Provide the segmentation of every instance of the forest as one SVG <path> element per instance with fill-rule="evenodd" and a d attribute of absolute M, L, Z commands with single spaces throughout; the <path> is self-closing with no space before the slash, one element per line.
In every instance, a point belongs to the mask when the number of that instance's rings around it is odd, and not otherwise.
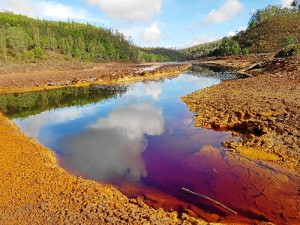
<path fill-rule="evenodd" d="M 160 61 L 169 61 L 174 59 L 162 55 L 146 52 L 134 45 L 131 40 L 127 38 L 117 30 L 103 28 L 94 26 L 90 24 L 82 24 L 71 21 L 67 22 L 57 22 L 30 18 L 26 16 L 16 14 L 9 12 L 0 12 L 0 61 L 19 61 L 34 62 L 45 57 L 46 53 L 50 51 L 58 53 L 64 56 L 64 58 L 69 60 L 74 59 L 93 61 L 97 62 L 102 61 L 127 61 L 142 62 L 147 61 L 151 62 Z"/>

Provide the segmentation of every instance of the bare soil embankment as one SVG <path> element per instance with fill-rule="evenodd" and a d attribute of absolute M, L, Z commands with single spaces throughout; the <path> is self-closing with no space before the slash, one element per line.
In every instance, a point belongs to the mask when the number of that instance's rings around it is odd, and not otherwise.
<path fill-rule="evenodd" d="M 251 158 L 260 159 L 264 161 L 271 161 L 297 171 L 298 175 L 300 170 L 300 166 L 299 162 L 300 158 L 300 57 L 298 56 L 281 60 L 275 60 L 267 59 L 253 64 L 253 57 L 245 58 L 241 58 L 242 64 L 237 57 L 230 57 L 220 60 L 222 65 L 227 65 L 241 69 L 246 72 L 255 76 L 250 78 L 237 80 L 228 81 L 191 94 L 184 97 L 183 101 L 187 104 L 191 111 L 195 112 L 195 125 L 206 128 L 235 131 L 242 139 L 237 143 L 233 142 L 223 143 L 232 151 L 240 153 Z M 215 60 L 210 63 L 218 63 Z"/>

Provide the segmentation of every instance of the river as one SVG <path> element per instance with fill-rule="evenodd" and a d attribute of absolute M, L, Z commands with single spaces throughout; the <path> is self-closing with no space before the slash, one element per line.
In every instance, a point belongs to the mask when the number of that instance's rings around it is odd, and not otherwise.
<path fill-rule="evenodd" d="M 279 222 L 286 198 L 295 195 L 295 178 L 255 161 L 243 159 L 236 155 L 229 153 L 222 146 L 222 141 L 235 140 L 230 132 L 208 130 L 194 127 L 192 114 L 180 98 L 194 91 L 215 85 L 228 79 L 241 78 L 237 75 L 222 70 L 198 65 L 176 77 L 119 85 L 94 85 L 87 88 L 70 88 L 39 93 L 16 94 L 11 96 L 5 95 L 0 96 L 0 104 L 2 101 L 2 110 L 9 114 L 25 134 L 35 139 L 55 152 L 60 166 L 75 175 L 98 181 L 112 184 L 129 197 L 142 196 L 145 202 L 154 207 L 183 212 L 212 221 L 264 221 Z"/>

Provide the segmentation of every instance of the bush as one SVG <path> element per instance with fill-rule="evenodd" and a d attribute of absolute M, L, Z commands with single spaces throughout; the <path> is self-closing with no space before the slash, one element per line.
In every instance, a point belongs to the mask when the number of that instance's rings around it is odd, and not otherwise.
<path fill-rule="evenodd" d="M 230 38 L 226 38 L 228 37 L 224 38 L 223 38 L 220 46 L 210 54 L 215 55 L 226 56 L 235 55 L 239 55 L 241 54 L 241 50 L 240 46 L 238 42 Z"/>
<path fill-rule="evenodd" d="M 44 50 L 42 48 L 38 47 L 34 49 L 34 54 L 35 58 L 39 59 L 43 57 L 44 53 Z"/>
<path fill-rule="evenodd" d="M 249 49 L 247 48 L 242 49 L 242 53 L 241 51 L 242 55 L 249 55 Z"/>
<path fill-rule="evenodd" d="M 300 44 L 292 44 L 288 46 L 284 49 L 279 52 L 275 55 L 275 58 L 282 58 L 291 56 L 300 54 Z"/>
<path fill-rule="evenodd" d="M 33 51 L 24 51 L 23 54 L 23 59 L 27 62 L 34 62 L 35 60 L 35 55 Z"/>

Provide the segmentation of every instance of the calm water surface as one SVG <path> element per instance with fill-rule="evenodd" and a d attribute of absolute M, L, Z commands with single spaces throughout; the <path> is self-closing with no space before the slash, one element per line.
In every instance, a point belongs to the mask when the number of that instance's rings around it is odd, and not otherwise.
<path fill-rule="evenodd" d="M 193 124 L 193 115 L 179 97 L 198 90 L 220 83 L 223 79 L 233 79 L 234 75 L 211 71 L 206 68 L 197 66 L 179 76 L 155 81 L 140 82 L 119 86 L 93 86 L 93 96 L 89 95 L 89 101 L 72 102 L 72 106 L 53 109 L 52 104 L 48 111 L 40 112 L 35 108 L 34 115 L 13 119 L 16 124 L 28 135 L 56 152 L 60 166 L 74 174 L 90 179 L 114 184 L 122 191 L 129 196 L 143 195 L 154 206 L 183 211 L 187 208 L 191 209 L 191 204 L 223 217 L 232 216 L 230 212 L 182 191 L 182 187 L 207 195 L 229 206 L 245 217 L 261 221 L 278 221 L 272 218 L 274 212 L 261 213 L 259 204 L 252 196 L 262 194 L 260 187 L 254 186 L 259 182 L 277 185 L 278 180 L 273 180 L 274 172 L 268 171 L 252 162 L 243 162 L 226 153 L 226 149 L 222 149 L 221 142 L 227 140 L 232 140 L 231 133 L 195 128 Z M 173 196 L 173 200 L 168 203 L 164 202 L 165 196 Z M 102 98 L 97 98 L 97 94 L 111 93 Z M 71 98 L 60 93 L 60 100 Z M 275 190 L 274 195 L 280 196 L 281 190 Z M 193 208 L 194 212 L 203 217 L 202 213 Z M 253 170 L 254 181 L 249 181 Z M 6 110 L 17 108 L 7 105 Z M 249 206 L 256 209 L 249 213 Z M 43 98 L 36 97 L 37 104 Z M 32 108 L 24 105 L 22 110 Z M 263 208 L 268 203 L 262 201 Z M 279 204 L 279 215 L 282 208 Z M 48 98 L 44 101 L 50 102 Z M 296 194 L 293 192 L 288 195 Z"/>
<path fill-rule="evenodd" d="M 209 145 L 221 147 L 221 141 L 230 139 L 230 133 L 199 129 L 193 126 L 192 114 L 181 100 L 180 97 L 192 92 L 221 82 L 221 78 L 216 76 L 204 77 L 184 73 L 179 76 L 156 81 L 139 82 L 126 86 L 126 93 L 95 103 L 46 111 L 36 115 L 14 120 L 26 134 L 38 140 L 42 144 L 51 148 L 56 152 L 62 166 L 74 173 L 88 178 L 110 182 L 120 182 L 120 180 L 141 183 L 147 182 L 148 174 L 148 167 L 158 166 L 163 158 L 164 164 L 173 163 L 180 158 L 194 153 L 200 150 L 202 146 Z M 101 89 L 110 89 L 110 86 L 102 86 Z M 121 85 L 119 89 L 125 89 Z"/>

